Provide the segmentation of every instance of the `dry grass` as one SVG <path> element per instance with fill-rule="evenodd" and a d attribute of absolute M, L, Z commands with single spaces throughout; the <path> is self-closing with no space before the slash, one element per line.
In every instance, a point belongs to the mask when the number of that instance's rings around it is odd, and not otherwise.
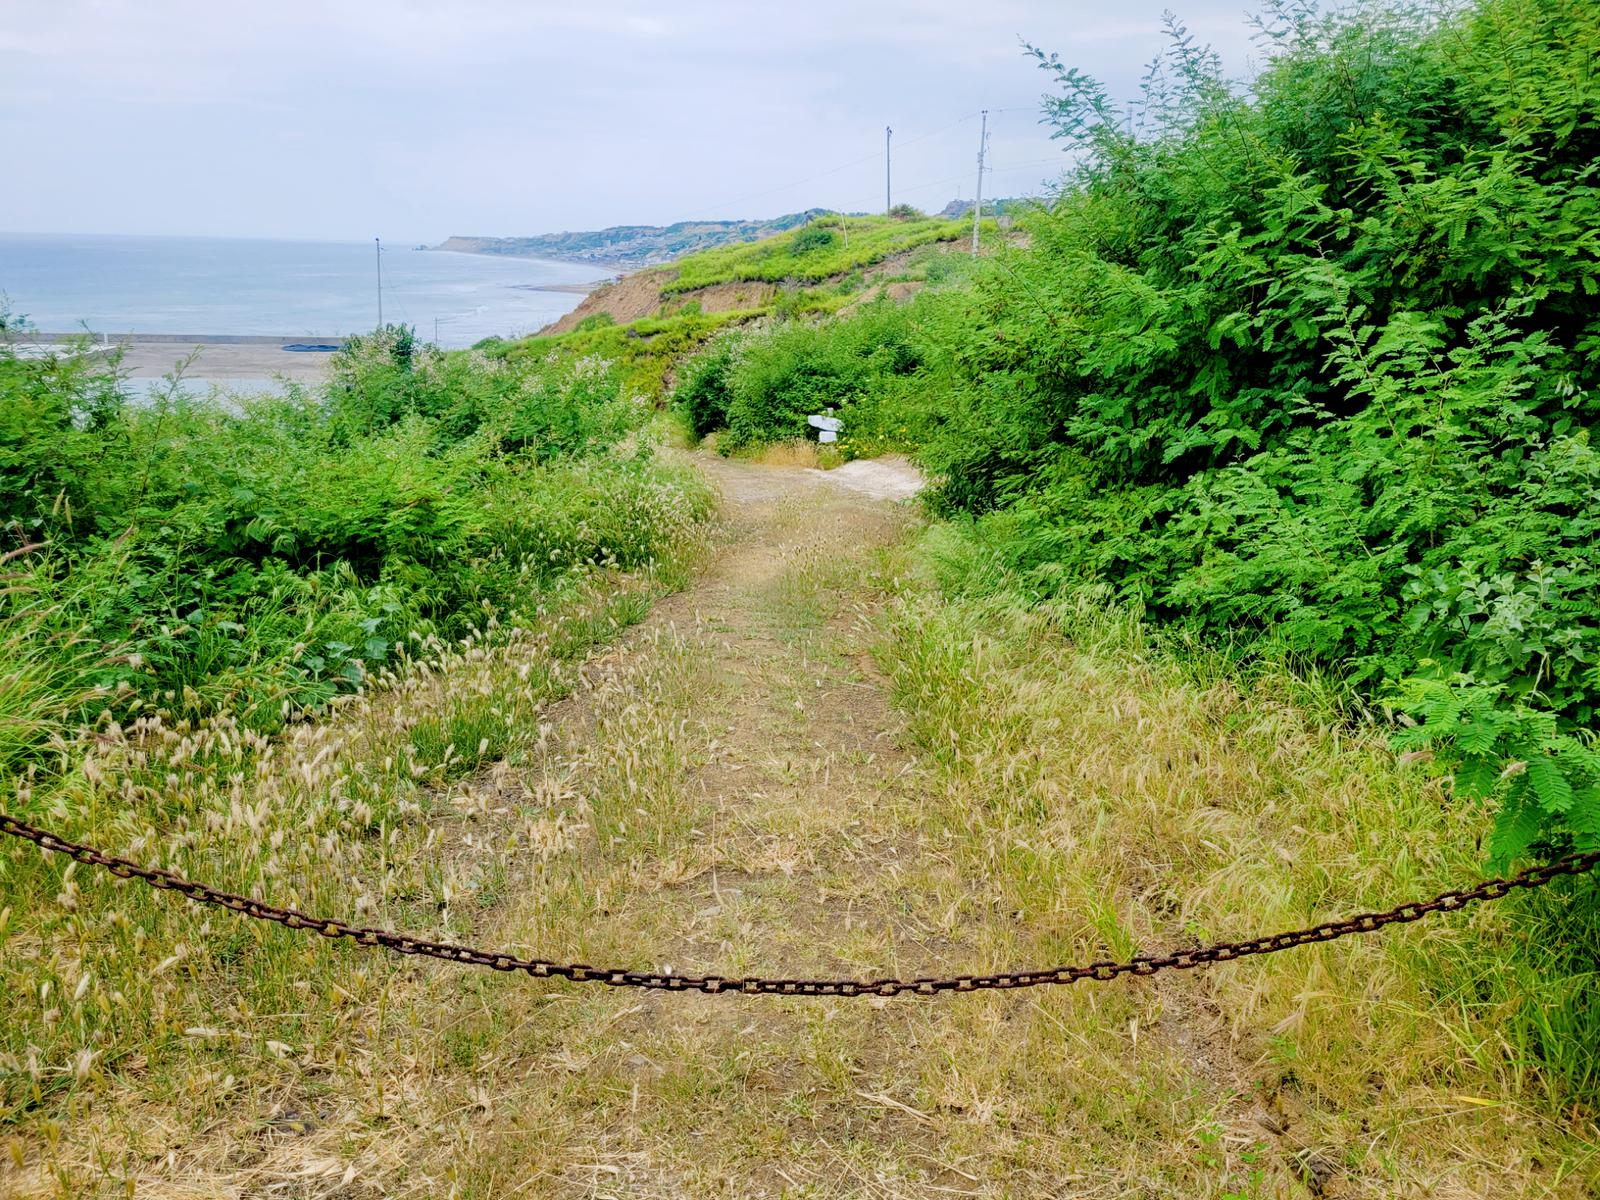
<path fill-rule="evenodd" d="M 820 468 L 822 456 L 817 443 L 803 439 L 793 439 L 786 441 L 763 445 L 751 460 L 763 466 L 806 468 Z"/>
<path fill-rule="evenodd" d="M 549 651 L 569 619 L 604 627 L 616 602 L 606 590 L 510 651 L 461 651 L 431 674 L 253 754 L 242 777 L 216 731 L 123 731 L 70 799 L 90 814 L 79 828 L 152 859 L 316 907 L 363 905 L 377 920 L 583 961 L 724 972 L 910 974 L 1046 964 L 1286 926 L 1427 892 L 1472 876 L 1471 820 L 1369 740 L 1346 733 L 1285 679 L 1250 687 L 1204 679 L 1147 651 L 1135 629 L 1092 612 L 1029 614 L 995 602 L 947 601 L 916 580 L 903 513 L 766 467 L 708 462 L 734 498 L 726 546 L 693 589 L 665 601 L 617 646 L 576 665 Z M 1505 933 L 1494 910 L 1172 978 L 925 1001 L 759 999 L 620 993 L 389 959 L 198 911 L 56 865 L 33 875 L 6 857 L 5 1017 L 21 1030 L 7 1083 L 11 1159 L 0 1184 L 26 1196 L 430 1197 L 927 1196 L 1585 1196 L 1597 1180 L 1593 1118 L 1551 1106 L 1495 1045 L 1493 1017 L 1440 989 L 1452 963 Z M 135 795 L 149 825 L 122 818 L 132 786 L 161 792 L 162 808 Z"/>

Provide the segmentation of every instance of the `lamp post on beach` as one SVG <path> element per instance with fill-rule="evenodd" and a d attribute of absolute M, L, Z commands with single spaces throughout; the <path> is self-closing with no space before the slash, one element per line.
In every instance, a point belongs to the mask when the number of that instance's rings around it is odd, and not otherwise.
<path fill-rule="evenodd" d="M 383 327 L 382 296 L 381 238 L 375 237 L 375 255 L 377 275 L 377 306 L 378 316 L 377 327 L 380 331 Z"/>

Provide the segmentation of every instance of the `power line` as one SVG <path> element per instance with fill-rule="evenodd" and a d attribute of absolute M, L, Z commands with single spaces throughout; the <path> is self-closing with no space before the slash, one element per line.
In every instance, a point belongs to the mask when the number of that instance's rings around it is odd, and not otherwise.
<path fill-rule="evenodd" d="M 1067 165 L 1058 158 L 1052 158 L 1012 164 L 1005 166 L 989 167 L 989 174 L 1004 173 L 1039 166 L 1058 165 L 1063 167 Z"/>
<path fill-rule="evenodd" d="M 919 193 L 933 187 L 939 187 L 969 181 L 971 177 L 965 174 L 961 174 L 936 180 L 926 181 L 911 185 L 901 187 L 902 195 Z M 1010 173 L 1038 166 L 1059 164 L 1059 159 L 1045 159 L 999 167 L 985 166 L 986 173 L 991 176 Z"/>
<path fill-rule="evenodd" d="M 839 173 L 875 159 L 878 155 L 874 153 L 860 157 L 800 179 L 711 205 L 705 207 L 713 211 L 720 210 L 804 185 Z M 899 144 L 902 150 L 927 139 L 934 137 L 980 116 L 980 111 L 971 111 L 942 125 L 908 139 L 903 138 Z M 993 113 L 1024 111 L 1021 107 L 1014 106 L 989 111 Z"/>
<path fill-rule="evenodd" d="M 951 184 L 965 182 L 970 178 L 966 175 L 957 175 L 938 180 L 928 181 L 902 188 L 902 195 L 919 193 L 933 187 L 947 186 Z"/>
<path fill-rule="evenodd" d="M 803 185 L 832 175 L 877 158 L 876 152 L 807 177 L 761 191 L 709 206 L 712 209 L 721 209 Z"/>
<path fill-rule="evenodd" d="M 979 112 L 970 112 L 944 125 L 902 142 L 902 148 L 909 146 L 948 130 L 973 119 L 978 116 Z"/>

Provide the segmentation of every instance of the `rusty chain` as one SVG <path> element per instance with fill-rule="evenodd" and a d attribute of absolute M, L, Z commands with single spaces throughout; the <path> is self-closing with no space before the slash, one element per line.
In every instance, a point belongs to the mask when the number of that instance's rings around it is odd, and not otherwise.
<path fill-rule="evenodd" d="M 1600 865 L 1600 851 L 1573 854 L 1506 878 L 1492 878 L 1471 889 L 1446 891 L 1426 901 L 1404 903 L 1381 913 L 1366 913 L 1298 930 L 1159 955 L 1139 955 L 1127 960 L 982 975 L 868 980 L 701 976 L 613 969 L 524 958 L 316 917 L 225 891 L 58 837 L 50 832 L 0 812 L 0 831 L 125 879 L 136 878 L 159 890 L 174 891 L 197 903 L 215 905 L 246 916 L 411 956 L 422 956 L 533 976 L 647 989 L 803 996 L 875 996 L 920 995 L 1073 983 L 1084 979 L 1107 981 L 1125 975 L 1148 976 L 1167 969 L 1183 970 L 1335 939 L 1420 920 L 1433 913 L 1455 911 L 1473 903 L 1500 899 L 1514 890 L 1540 888 L 1558 877 L 1582 875 Z"/>

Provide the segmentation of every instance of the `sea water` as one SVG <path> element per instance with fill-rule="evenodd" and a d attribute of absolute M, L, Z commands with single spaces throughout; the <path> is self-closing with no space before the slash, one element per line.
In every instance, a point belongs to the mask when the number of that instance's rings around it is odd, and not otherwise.
<path fill-rule="evenodd" d="M 42 332 L 218 334 L 336 337 L 371 330 L 378 323 L 378 258 L 374 244 L 210 238 L 0 233 L 0 306 Z M 576 307 L 579 293 L 539 290 L 550 285 L 583 283 L 607 276 L 602 268 L 542 260 L 421 250 L 385 244 L 381 256 L 383 321 L 412 325 L 420 339 L 453 348 L 469 346 L 488 336 L 514 337 L 533 332 Z"/>

